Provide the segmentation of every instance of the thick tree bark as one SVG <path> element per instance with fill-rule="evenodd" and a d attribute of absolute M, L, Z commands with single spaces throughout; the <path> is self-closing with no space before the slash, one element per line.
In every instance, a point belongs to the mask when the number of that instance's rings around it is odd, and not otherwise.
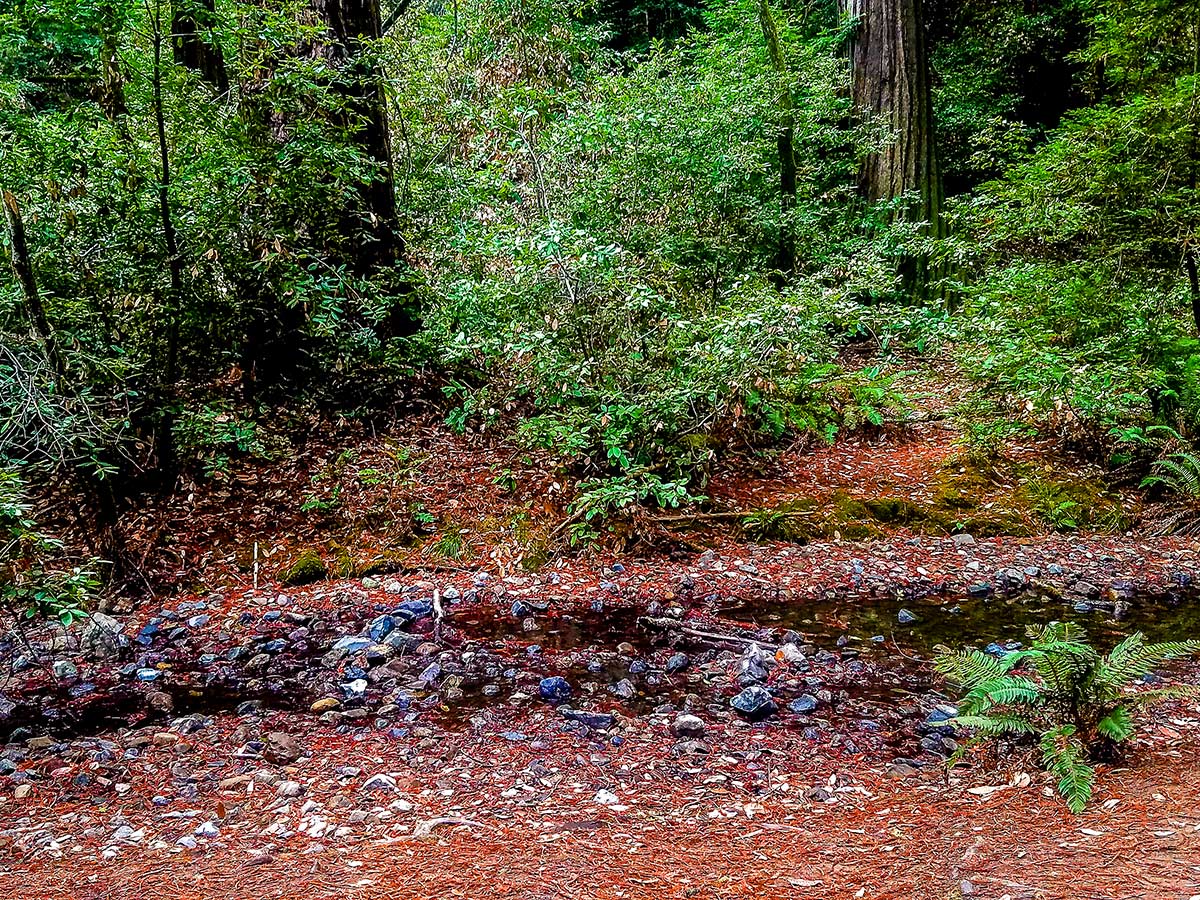
<path fill-rule="evenodd" d="M 376 178 L 362 190 L 367 207 L 371 242 L 359 255 L 360 267 L 365 273 L 390 264 L 400 257 L 404 248 L 397 230 L 393 167 L 386 102 L 379 74 L 370 61 L 363 58 L 365 46 L 382 35 L 379 0 L 311 0 L 312 9 L 328 30 L 330 40 L 324 51 L 334 65 L 341 69 L 343 88 L 349 101 L 350 126 L 356 128 L 356 139 L 363 151 L 377 166 Z"/>
<path fill-rule="evenodd" d="M 887 146 L 865 158 L 861 171 L 862 190 L 869 200 L 890 200 L 911 193 L 916 200 L 903 214 L 909 220 L 929 222 L 932 233 L 940 236 L 942 196 L 933 126 L 929 71 L 920 0 L 840 0 L 843 14 L 856 22 L 850 46 L 854 106 L 890 131 Z"/>
<path fill-rule="evenodd" d="M 206 40 L 204 32 L 215 23 L 215 0 L 178 0 L 173 16 L 172 27 L 173 56 L 176 63 L 196 72 L 220 93 L 226 93 L 229 85 L 222 49 L 216 44 Z"/>
<path fill-rule="evenodd" d="M 786 60 L 780 44 L 778 30 L 768 0 L 759 0 L 759 20 L 770 59 L 778 81 L 778 102 L 782 117 L 781 127 L 777 140 L 777 153 L 779 162 L 782 223 L 777 265 L 782 272 L 792 272 L 795 267 L 795 239 L 791 217 L 796 203 L 797 183 L 797 172 L 794 148 L 794 111 Z"/>

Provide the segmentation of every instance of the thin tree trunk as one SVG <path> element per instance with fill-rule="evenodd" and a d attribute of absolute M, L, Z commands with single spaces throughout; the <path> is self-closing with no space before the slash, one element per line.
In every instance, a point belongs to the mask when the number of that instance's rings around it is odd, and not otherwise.
<path fill-rule="evenodd" d="M 1198 149 L 1198 130 L 1200 130 L 1200 96 L 1197 92 L 1197 81 L 1200 77 L 1200 22 L 1193 26 L 1193 82 L 1192 95 L 1189 113 L 1189 156 L 1188 183 L 1190 191 L 1194 196 L 1197 187 Z M 1200 333 L 1200 273 L 1197 269 L 1197 261 L 1191 238 L 1185 239 L 1184 256 L 1185 267 L 1188 277 L 1193 318 L 1198 333 Z"/>
<path fill-rule="evenodd" d="M 759 20 L 770 59 L 778 81 L 778 102 L 782 119 L 777 140 L 777 150 L 780 172 L 781 218 L 781 231 L 777 265 L 782 272 L 789 273 L 795 270 L 795 242 L 792 215 L 796 203 L 797 183 L 797 172 L 794 148 L 794 110 L 786 59 L 781 47 L 776 22 L 769 5 L 769 0 L 759 0 Z"/>
<path fill-rule="evenodd" d="M 82 403 L 77 387 L 73 382 L 42 302 L 27 242 L 23 219 L 18 202 L 10 191 L 4 190 L 2 196 L 12 244 L 12 265 L 23 294 L 34 334 L 57 380 L 56 392 Z M 118 503 L 111 479 L 101 478 L 77 465 L 71 465 L 66 473 L 81 497 L 89 498 L 95 511 L 95 522 L 89 522 L 83 504 L 73 507 L 81 532 L 87 537 L 92 550 L 111 563 L 110 576 L 118 580 L 125 571 L 125 544 L 119 525 Z M 88 452 L 97 452 L 93 446 Z"/>
<path fill-rule="evenodd" d="M 1200 274 L 1198 270 L 1196 256 L 1193 248 L 1189 245 L 1185 250 L 1184 259 L 1186 273 L 1188 278 L 1193 319 L 1198 333 L 1200 333 Z"/>
<path fill-rule="evenodd" d="M 60 381 L 65 381 L 67 373 L 65 362 L 59 350 L 55 336 L 50 326 L 39 291 L 26 238 L 23 219 L 16 197 L 6 189 L 3 193 L 3 200 L 9 225 L 12 245 L 12 265 L 23 294 L 34 334 L 38 340 L 49 363 Z"/>
<path fill-rule="evenodd" d="M 163 0 L 155 0 L 152 44 L 153 54 L 152 87 L 153 107 L 161 170 L 159 182 L 159 210 L 169 274 L 169 294 L 165 303 L 167 315 L 166 332 L 167 348 L 162 380 L 163 404 L 156 441 L 160 467 L 167 471 L 174 461 L 172 428 L 174 419 L 170 408 L 178 377 L 178 361 L 181 321 L 181 307 L 183 291 L 183 262 L 180 255 L 170 201 L 171 168 L 163 99 L 162 58 L 163 33 L 161 12 Z"/>

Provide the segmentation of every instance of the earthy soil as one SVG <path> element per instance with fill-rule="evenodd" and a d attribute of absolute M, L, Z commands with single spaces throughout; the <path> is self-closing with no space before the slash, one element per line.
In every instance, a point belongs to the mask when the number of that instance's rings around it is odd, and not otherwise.
<path fill-rule="evenodd" d="M 953 697 L 928 664 L 936 646 L 1020 641 L 1024 625 L 1058 617 L 1082 621 L 1101 644 L 1138 627 L 1155 637 L 1200 637 L 1200 550 L 1195 541 L 1140 534 L 1141 498 L 1105 487 L 1094 470 L 1032 441 L 983 474 L 970 464 L 940 414 L 953 398 L 932 399 L 910 422 L 821 448 L 805 447 L 715 470 L 700 515 L 641 511 L 589 549 L 567 544 L 571 479 L 544 458 L 487 435 L 459 436 L 426 421 L 382 437 L 311 439 L 283 460 L 244 462 L 141 509 L 127 524 L 148 573 L 139 603 L 116 604 L 123 646 L 96 653 L 75 633 L 34 632 L 35 647 L 6 643 L 6 658 L 26 657 L 0 687 L 11 704 L 0 721 L 0 884 L 27 898 L 724 897 L 903 898 L 1194 898 L 1200 895 L 1200 704 L 1180 700 L 1151 715 L 1121 765 L 1101 767 L 1095 800 L 1081 817 L 1068 814 L 1029 748 L 974 751 L 949 772 L 934 712 Z M 781 708 L 763 721 L 749 722 L 729 709 L 751 641 L 771 652 L 789 641 L 804 659 L 780 653 L 766 680 Z M 1087 484 L 1120 533 L 1049 517 L 1040 498 L 1063 501 L 1046 472 L 1062 483 Z M 386 653 L 374 639 L 330 652 L 408 604 Z M 773 529 L 804 519 L 805 534 L 754 532 L 743 517 L 781 508 Z M 279 583 L 309 551 L 325 571 L 310 585 Z M 542 700 L 543 678 L 564 677 L 572 692 L 566 703 Z M 703 721 L 703 734 L 676 734 L 681 711 Z M 1185 665 L 1158 674 L 1167 681 L 1196 682 L 1197 670 Z M 873 504 L 862 540 L 842 532 L 860 524 L 864 501 Z M 1016 524 L 1019 534 L 985 534 L 986 522 Z M 808 696 L 814 709 L 787 708 Z"/>

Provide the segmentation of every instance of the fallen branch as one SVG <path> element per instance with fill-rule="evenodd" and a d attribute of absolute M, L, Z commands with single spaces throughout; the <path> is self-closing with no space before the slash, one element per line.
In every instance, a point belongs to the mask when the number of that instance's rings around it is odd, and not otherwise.
<path fill-rule="evenodd" d="M 757 639 L 702 631 L 687 626 L 677 620 L 663 617 L 657 617 L 643 616 L 638 619 L 639 626 L 658 631 L 670 631 L 701 640 L 713 642 L 729 642 L 744 645 L 757 645 L 765 649 L 778 650 L 780 646 Z"/>

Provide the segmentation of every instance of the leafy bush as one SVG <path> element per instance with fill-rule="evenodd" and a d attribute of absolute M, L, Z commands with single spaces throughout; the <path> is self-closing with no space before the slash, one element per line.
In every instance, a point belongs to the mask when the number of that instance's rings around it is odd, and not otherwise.
<path fill-rule="evenodd" d="M 753 4 L 740 0 L 711 7 L 705 29 L 612 66 L 587 30 L 563 24 L 557 60 L 591 62 L 593 76 L 564 89 L 561 71 L 535 72 L 505 91 L 486 78 L 498 56 L 520 71 L 520 42 L 502 27 L 485 38 L 493 57 L 469 45 L 454 65 L 477 65 L 472 124 L 456 159 L 432 154 L 430 175 L 448 196 L 452 213 L 430 221 L 432 303 L 420 342 L 430 356 L 472 374 L 453 385 L 453 425 L 489 427 L 511 416 L 528 444 L 555 449 L 590 475 L 656 471 L 668 482 L 684 476 L 702 485 L 707 464 L 728 443 L 808 433 L 830 437 L 840 425 L 879 422 L 895 400 L 894 377 L 875 369 L 842 378 L 836 322 L 859 323 L 870 317 L 859 300 L 887 295 L 895 287 L 889 229 L 856 199 L 857 158 L 872 136 L 847 125 L 846 67 L 829 38 L 785 23 L 784 36 L 796 106 L 796 157 L 802 161 L 796 207 L 784 214 L 775 170 L 780 116 L 776 85 Z M 800 265 L 789 281 L 772 275 L 782 230 L 794 235 Z M 559 22 L 558 3 L 533 3 L 535 14 Z M 435 81 L 429 102 L 447 87 Z"/>
<path fill-rule="evenodd" d="M 1197 82 L 1192 53 L 1178 40 L 1192 21 L 1188 4 L 1139 2 L 1123 4 L 1078 4 L 1070 14 L 1092 19 L 1078 36 L 1088 36 L 1070 65 L 1091 65 L 1096 100 L 1065 115 L 1042 144 L 975 193 L 955 198 L 949 208 L 953 236 L 941 247 L 956 274 L 959 315 L 946 325 L 968 372 L 981 381 L 989 396 L 1002 399 L 1009 414 L 1050 426 L 1103 452 L 1110 450 L 1112 430 L 1167 424 L 1188 435 L 1200 426 L 1200 341 L 1197 337 L 1200 283 L 1190 285 L 1200 213 L 1195 153 Z"/>
<path fill-rule="evenodd" d="M 198 408 L 184 408 L 174 422 L 174 434 L 177 450 L 202 464 L 206 474 L 210 477 L 227 472 L 232 459 L 245 456 L 267 459 L 270 455 L 266 441 L 258 424 L 250 418 L 240 415 L 225 403 L 200 404 Z"/>
<path fill-rule="evenodd" d="M 579 485 L 579 493 L 570 505 L 571 516 L 568 520 L 571 524 L 570 540 L 572 544 L 585 542 L 597 536 L 596 528 L 607 519 L 620 514 L 639 504 L 649 504 L 659 508 L 675 508 L 688 503 L 700 502 L 705 498 L 690 494 L 686 480 L 665 481 L 657 475 L 643 470 L 636 470 L 622 475 L 585 481 Z"/>
<path fill-rule="evenodd" d="M 95 560 L 73 567 L 63 562 L 63 545 L 61 541 L 41 531 L 31 517 L 31 510 L 20 474 L 12 469 L 0 469 L 0 604 L 12 615 L 27 619 L 39 617 L 51 618 L 68 627 L 86 614 L 85 609 L 99 587 Z"/>
<path fill-rule="evenodd" d="M 1058 778 L 1058 789 L 1073 812 L 1080 813 L 1093 793 L 1094 772 L 1089 761 L 1108 759 L 1134 735 L 1136 711 L 1169 698 L 1198 693 L 1194 685 L 1131 693 L 1131 684 L 1165 661 L 1200 653 L 1200 640 L 1148 644 L 1140 631 L 1130 635 L 1104 656 L 1091 646 L 1077 625 L 1054 623 L 1043 627 L 1029 627 L 1031 647 L 996 657 L 976 650 L 943 652 L 936 661 L 936 670 L 959 684 L 964 692 L 954 724 L 974 730 L 976 741 L 1007 736 L 1037 739 L 1045 767 Z"/>

